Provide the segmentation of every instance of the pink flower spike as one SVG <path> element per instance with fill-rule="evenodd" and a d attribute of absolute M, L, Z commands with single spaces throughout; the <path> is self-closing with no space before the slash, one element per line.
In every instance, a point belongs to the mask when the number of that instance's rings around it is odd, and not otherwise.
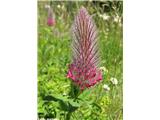
<path fill-rule="evenodd" d="M 98 37 L 97 33 L 96 26 L 92 18 L 84 7 L 82 7 L 79 11 L 77 16 L 75 18 L 74 22 L 72 26 L 72 52 L 73 56 L 72 60 L 72 64 L 69 65 L 68 75 L 71 80 L 82 90 L 83 90 L 92 86 L 93 86 L 102 79 L 102 74 L 98 67 L 99 62 L 98 41 L 97 37 Z"/>
<path fill-rule="evenodd" d="M 55 18 L 53 12 L 51 8 L 48 8 L 48 13 L 47 24 L 48 26 L 52 26 L 55 25 Z"/>

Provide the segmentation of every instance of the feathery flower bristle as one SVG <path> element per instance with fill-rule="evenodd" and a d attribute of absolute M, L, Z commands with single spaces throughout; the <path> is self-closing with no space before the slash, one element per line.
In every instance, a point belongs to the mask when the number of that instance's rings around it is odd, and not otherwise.
<path fill-rule="evenodd" d="M 72 64 L 69 65 L 69 69 L 68 72 L 67 77 L 73 80 L 74 83 L 82 90 L 83 90 L 92 86 L 93 86 L 102 79 L 102 74 L 101 70 L 98 69 L 99 58 L 97 42 L 97 32 L 95 24 L 85 8 L 83 7 L 82 7 L 79 12 L 77 16 L 75 18 L 74 22 L 72 26 L 72 51 L 73 53 Z"/>

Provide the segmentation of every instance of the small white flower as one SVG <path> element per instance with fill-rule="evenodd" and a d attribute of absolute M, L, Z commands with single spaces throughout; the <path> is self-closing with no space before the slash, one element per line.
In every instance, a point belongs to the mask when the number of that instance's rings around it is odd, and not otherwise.
<path fill-rule="evenodd" d="M 117 79 L 112 77 L 110 80 L 112 83 L 112 84 L 117 85 L 118 84 L 118 80 Z"/>
<path fill-rule="evenodd" d="M 118 22 L 119 20 L 119 16 L 115 16 L 114 18 L 114 22 Z"/>
<path fill-rule="evenodd" d="M 102 15 L 103 20 L 108 20 L 109 18 L 109 16 L 105 14 Z"/>
<path fill-rule="evenodd" d="M 105 91 L 109 91 L 110 89 L 110 87 L 106 84 L 104 84 L 103 87 Z"/>
<path fill-rule="evenodd" d="M 50 7 L 50 5 L 45 5 L 45 9 L 49 9 Z"/>
<path fill-rule="evenodd" d="M 100 71 L 101 69 L 102 71 L 107 73 L 109 71 L 104 67 L 100 67 Z"/>
<path fill-rule="evenodd" d="M 58 3 L 57 8 L 61 8 L 61 7 Z"/>

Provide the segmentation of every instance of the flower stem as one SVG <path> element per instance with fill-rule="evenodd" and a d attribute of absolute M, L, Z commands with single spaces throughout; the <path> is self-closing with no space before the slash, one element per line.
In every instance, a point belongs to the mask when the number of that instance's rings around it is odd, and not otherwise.
<path fill-rule="evenodd" d="M 68 112 L 66 116 L 66 120 L 70 120 L 71 114 L 71 112 Z"/>

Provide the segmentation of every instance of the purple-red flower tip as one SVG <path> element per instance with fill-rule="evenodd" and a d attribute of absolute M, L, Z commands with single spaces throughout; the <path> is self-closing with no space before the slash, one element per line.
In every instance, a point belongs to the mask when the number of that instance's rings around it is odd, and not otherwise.
<path fill-rule="evenodd" d="M 102 72 L 96 68 L 90 68 L 90 70 L 85 70 L 77 69 L 75 65 L 71 64 L 69 67 L 68 74 L 67 73 L 67 78 L 68 78 L 72 79 L 75 84 L 79 86 L 81 90 L 86 89 L 84 88 L 88 88 L 95 85 L 96 83 L 102 80 Z"/>

